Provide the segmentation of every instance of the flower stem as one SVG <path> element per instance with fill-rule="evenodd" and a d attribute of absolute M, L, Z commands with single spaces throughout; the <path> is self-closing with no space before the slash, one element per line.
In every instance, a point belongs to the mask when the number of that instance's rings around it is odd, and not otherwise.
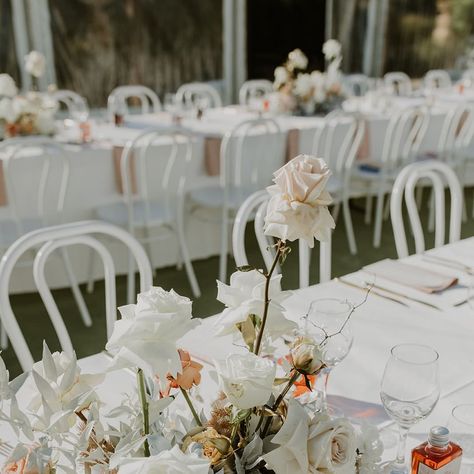
<path fill-rule="evenodd" d="M 279 240 L 277 244 L 276 254 L 269 272 L 264 275 L 266 279 L 265 287 L 264 304 L 264 309 L 261 326 L 257 335 L 256 341 L 254 347 L 254 352 L 257 356 L 260 351 L 263 335 L 267 321 L 270 302 L 269 293 L 271 278 L 274 271 L 278 262 L 283 249 L 285 245 L 283 241 Z"/>
<path fill-rule="evenodd" d="M 276 400 L 272 407 L 272 411 L 275 412 L 293 385 L 298 379 L 300 377 L 300 373 L 298 371 L 294 370 L 287 384 Z M 266 422 L 262 432 L 262 438 L 264 438 L 268 431 L 270 427 L 272 419 L 273 418 L 269 417 Z"/>
<path fill-rule="evenodd" d="M 137 371 L 137 378 L 139 397 L 140 402 L 142 407 L 143 423 L 143 434 L 146 438 L 149 434 L 150 430 L 149 423 L 149 419 L 148 402 L 146 396 L 145 380 L 144 377 L 143 370 L 139 368 Z M 144 446 L 144 456 L 149 457 L 150 455 L 149 444 L 147 439 L 145 439 Z"/>
<path fill-rule="evenodd" d="M 187 391 L 180 387 L 181 392 L 187 403 L 189 407 L 194 419 L 198 425 L 198 426 L 202 427 L 203 426 L 201 421 L 196 411 L 188 394 Z"/>

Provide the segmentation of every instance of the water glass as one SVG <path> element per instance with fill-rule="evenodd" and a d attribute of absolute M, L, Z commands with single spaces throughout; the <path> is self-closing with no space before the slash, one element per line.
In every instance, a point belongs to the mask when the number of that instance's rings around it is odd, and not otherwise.
<path fill-rule="evenodd" d="M 461 471 L 462 474 L 474 474 L 474 404 L 462 404 L 457 406 L 452 410 L 450 418 L 448 422 L 448 428 L 451 434 L 451 440 L 463 448 L 463 455 Z"/>
<path fill-rule="evenodd" d="M 433 410 L 439 398 L 440 392 L 438 360 L 439 356 L 437 352 L 429 346 L 417 344 L 401 344 L 392 348 L 390 356 L 386 364 L 381 384 L 380 394 L 382 403 L 387 414 L 399 425 L 399 439 L 397 457 L 391 465 L 391 472 L 400 473 L 407 473 L 408 469 L 405 462 L 406 440 L 410 427 L 427 417 Z"/>

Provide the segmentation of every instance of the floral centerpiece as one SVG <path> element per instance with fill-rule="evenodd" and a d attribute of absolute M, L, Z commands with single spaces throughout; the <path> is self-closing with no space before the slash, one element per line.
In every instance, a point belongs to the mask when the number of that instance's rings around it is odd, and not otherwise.
<path fill-rule="evenodd" d="M 37 92 L 36 81 L 44 74 L 45 66 L 45 59 L 43 55 L 36 51 L 32 51 L 25 58 L 25 69 L 31 75 L 34 89 L 23 94 L 18 94 L 18 89 L 13 78 L 7 74 L 0 74 L 0 136 L 8 137 L 32 135 L 50 135 L 54 133 L 54 116 L 57 110 L 57 103 L 47 95 Z"/>
<path fill-rule="evenodd" d="M 266 219 L 266 233 L 276 238 L 274 262 L 268 272 L 248 266 L 237 269 L 228 285 L 218 281 L 218 298 L 227 307 L 216 321 L 217 336 L 232 333 L 238 342 L 226 356 L 205 369 L 181 346 L 180 339 L 201 323 L 192 317 L 192 304 L 189 299 L 161 288 L 152 288 L 138 295 L 137 303 L 119 308 L 121 315 L 106 346 L 113 357 L 109 370 L 123 370 L 122 383 L 132 389 L 119 406 L 108 406 L 99 394 L 104 375 L 83 374 L 73 354 L 52 353 L 45 344 L 42 361 L 35 364 L 31 372 L 11 381 L 5 366 L 0 360 L 0 423 L 9 424 L 19 441 L 12 451 L 3 472 L 71 472 L 200 474 L 219 473 L 269 473 L 284 474 L 377 472 L 382 448 L 376 429 L 368 426 L 354 427 L 347 418 L 333 418 L 326 412 L 316 411 L 299 396 L 301 389 L 312 390 L 313 380 L 325 368 L 325 345 L 333 334 L 318 342 L 296 330 L 298 325 L 286 317 L 282 302 L 286 296 L 280 289 L 281 275 L 274 274 L 278 263 L 283 264 L 289 252 L 288 241 L 304 238 L 312 247 L 315 239 L 326 239 L 335 224 L 328 210 L 331 198 L 325 188 L 331 173 L 323 160 L 301 154 L 275 173 Z M 28 405 L 19 407 L 19 390 L 29 395 Z M 278 341 L 282 342 L 281 357 L 274 348 Z M 204 398 L 200 392 L 204 387 L 211 395 Z M 217 379 L 214 383 L 211 376 L 214 370 Z M 137 388 L 133 391 L 133 372 Z"/>
<path fill-rule="evenodd" d="M 316 70 L 307 73 L 308 60 L 305 54 L 299 49 L 290 52 L 286 61 L 283 65 L 276 68 L 274 72 L 274 88 L 278 92 L 275 96 L 276 108 L 281 112 L 291 112 L 309 115 L 320 112 L 327 112 L 341 103 L 343 96 L 340 67 L 342 61 L 341 46 L 337 40 L 331 39 L 324 42 L 323 49 L 327 69 L 323 72 Z"/>

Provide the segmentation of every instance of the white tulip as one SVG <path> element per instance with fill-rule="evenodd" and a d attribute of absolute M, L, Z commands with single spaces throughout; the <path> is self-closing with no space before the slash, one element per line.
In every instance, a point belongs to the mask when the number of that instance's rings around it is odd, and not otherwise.
<path fill-rule="evenodd" d="M 278 89 L 283 85 L 287 83 L 289 79 L 289 74 L 286 68 L 282 66 L 280 66 L 274 69 L 274 89 Z"/>
<path fill-rule="evenodd" d="M 342 47 L 338 40 L 333 39 L 328 39 L 323 45 L 323 46 L 322 50 L 325 57 L 329 60 L 334 58 L 340 56 Z"/>
<path fill-rule="evenodd" d="M 15 96 L 18 92 L 14 79 L 8 74 L 4 73 L 0 75 L 0 97 L 3 96 L 11 98 Z"/>
<path fill-rule="evenodd" d="M 263 358 L 249 352 L 245 355 L 237 354 L 231 354 L 225 360 L 215 361 L 215 364 L 220 383 L 220 387 L 232 404 L 240 409 L 249 409 L 267 403 L 271 394 L 276 372 L 276 366 L 271 360 Z"/>
<path fill-rule="evenodd" d="M 299 49 L 295 49 L 288 54 L 288 64 L 291 69 L 298 69 L 302 70 L 306 69 L 306 68 L 308 64 L 308 59 L 306 55 Z"/>
<path fill-rule="evenodd" d="M 311 75 L 307 73 L 302 73 L 297 76 L 295 81 L 294 88 L 294 93 L 298 96 L 305 98 L 309 98 L 312 92 L 314 86 Z"/>
<path fill-rule="evenodd" d="M 25 56 L 25 70 L 34 77 L 37 78 L 41 77 L 45 73 L 46 61 L 45 56 L 41 53 L 37 51 L 32 51 Z"/>

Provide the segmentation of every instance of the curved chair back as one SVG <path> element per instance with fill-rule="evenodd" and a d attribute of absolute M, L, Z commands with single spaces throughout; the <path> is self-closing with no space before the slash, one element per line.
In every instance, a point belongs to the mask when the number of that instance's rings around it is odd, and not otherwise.
<path fill-rule="evenodd" d="M 393 91 L 396 95 L 406 96 L 411 94 L 412 90 L 412 86 L 410 78 L 406 73 L 402 72 L 389 72 L 384 75 L 384 81 L 385 85 Z"/>
<path fill-rule="evenodd" d="M 0 314 L 1 322 L 12 344 L 13 348 L 24 371 L 30 370 L 34 362 L 33 358 L 13 312 L 9 298 L 9 283 L 13 269 L 23 253 L 31 249 L 39 248 L 35 258 L 33 270 L 36 285 L 47 310 L 63 350 L 71 354 L 73 349 L 69 334 L 46 281 L 44 272 L 47 259 L 54 250 L 77 244 L 85 245 L 97 251 L 104 264 L 107 334 L 111 335 L 116 316 L 115 271 L 113 260 L 108 250 L 94 235 L 101 234 L 117 239 L 127 246 L 137 262 L 140 276 L 140 287 L 142 292 L 148 290 L 152 285 L 152 270 L 147 256 L 144 250 L 137 240 L 126 231 L 113 225 L 98 221 L 85 221 L 50 227 L 31 232 L 21 237 L 9 248 L 0 261 Z"/>
<path fill-rule="evenodd" d="M 364 96 L 370 89 L 370 78 L 364 74 L 352 74 L 345 76 L 344 81 L 345 85 L 352 96 Z"/>
<path fill-rule="evenodd" d="M 247 198 L 239 209 L 235 218 L 232 236 L 233 253 L 237 266 L 249 265 L 245 248 L 245 233 L 247 222 L 254 218 L 254 229 L 258 244 L 267 269 L 268 271 L 273 263 L 274 255 L 270 247 L 273 243 L 272 239 L 264 234 L 264 221 L 267 205 L 270 197 L 267 190 L 256 192 Z M 299 240 L 299 287 L 302 288 L 309 286 L 310 255 L 310 249 L 305 241 Z M 331 242 L 320 242 L 320 282 L 325 282 L 331 280 Z"/>
<path fill-rule="evenodd" d="M 165 205 L 165 219 L 172 220 L 175 215 L 176 200 L 172 197 L 178 195 L 185 183 L 186 172 L 186 164 L 191 162 L 193 151 L 192 134 L 180 127 L 154 127 L 146 130 L 127 143 L 123 150 L 120 161 L 123 195 L 128 211 L 128 230 L 133 233 L 135 225 L 134 207 L 133 202 L 138 199 L 144 203 L 144 216 L 145 226 L 149 226 L 154 224 L 150 209 L 150 202 L 154 199 L 161 199 Z M 152 147 L 158 141 L 169 146 L 169 148 L 161 147 L 159 154 Z M 162 175 L 160 176 L 151 170 L 151 159 L 161 168 L 157 171 Z M 143 219 L 140 225 L 143 226 Z"/>
<path fill-rule="evenodd" d="M 456 174 L 447 164 L 433 160 L 409 164 L 400 172 L 395 181 L 390 201 L 391 217 L 397 251 L 399 258 L 408 256 L 407 240 L 403 220 L 402 209 L 403 197 L 406 203 L 409 219 L 415 242 L 416 253 L 423 253 L 425 249 L 425 242 L 415 197 L 415 188 L 420 179 L 428 179 L 433 185 L 435 212 L 435 248 L 444 245 L 445 237 L 445 183 L 449 186 L 451 197 L 450 224 L 449 229 L 449 243 L 457 242 L 460 238 L 461 223 L 463 200 L 462 189 Z"/>
<path fill-rule="evenodd" d="M 82 120 L 86 120 L 89 114 L 89 108 L 86 99 L 80 95 L 73 91 L 64 89 L 65 90 L 58 90 L 51 93 L 51 97 L 59 103 L 63 103 L 65 106 L 69 116 L 75 118 L 75 115 L 79 116 L 80 114 Z"/>
<path fill-rule="evenodd" d="M 462 74 L 461 78 L 463 79 L 461 80 L 466 80 L 471 82 L 471 85 L 474 84 L 474 68 L 472 68 L 465 70 Z"/>
<path fill-rule="evenodd" d="M 128 85 L 115 88 L 109 95 L 107 103 L 107 108 L 109 117 L 112 118 L 114 113 L 118 110 L 123 111 L 124 114 L 129 114 L 128 99 L 133 98 L 138 99 L 140 103 L 140 112 L 143 114 L 150 113 L 157 113 L 161 111 L 161 103 L 156 93 L 150 88 L 140 85 Z"/>
<path fill-rule="evenodd" d="M 3 164 L 3 168 L 8 206 L 8 210 L 15 223 L 17 238 L 25 233 L 26 220 L 37 219 L 42 226 L 60 223 L 62 219 L 70 171 L 70 165 L 64 150 L 58 143 L 47 137 L 35 136 L 9 139 L 0 144 L 0 158 Z M 27 171 L 31 177 L 29 199 L 18 195 L 18 191 L 23 188 L 15 185 L 20 175 L 24 176 Z"/>
<path fill-rule="evenodd" d="M 239 105 L 248 105 L 249 101 L 254 98 L 264 97 L 273 92 L 273 85 L 271 81 L 264 79 L 258 79 L 254 80 L 249 80 L 243 83 L 240 89 L 239 94 Z"/>
<path fill-rule="evenodd" d="M 203 109 L 221 107 L 222 105 L 222 100 L 217 90 L 212 86 L 210 84 L 198 82 L 185 84 L 179 87 L 176 93 L 175 100 L 178 105 L 188 108 L 199 107 Z"/>
<path fill-rule="evenodd" d="M 445 88 L 452 86 L 452 82 L 448 72 L 445 70 L 437 69 L 428 71 L 424 77 L 424 87 L 428 89 Z"/>

